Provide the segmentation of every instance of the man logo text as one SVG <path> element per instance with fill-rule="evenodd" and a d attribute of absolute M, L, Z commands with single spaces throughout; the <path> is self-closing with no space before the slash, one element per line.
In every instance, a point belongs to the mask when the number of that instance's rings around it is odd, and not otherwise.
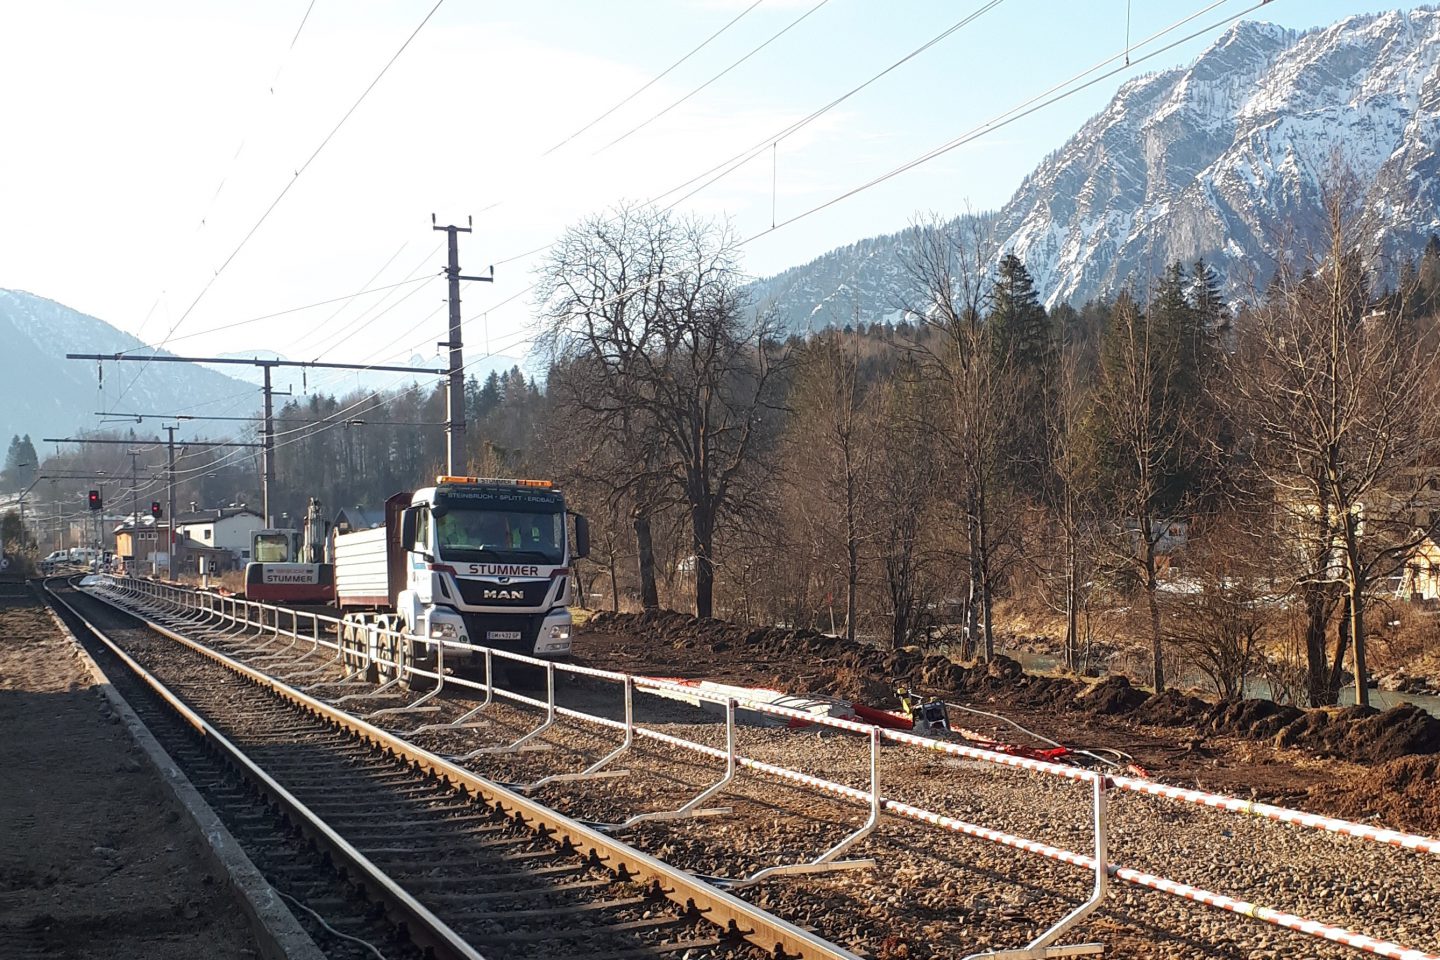
<path fill-rule="evenodd" d="M 497 599 L 518 600 L 523 598 L 522 590 L 496 590 L 486 589 L 483 593 L 483 599 Z"/>

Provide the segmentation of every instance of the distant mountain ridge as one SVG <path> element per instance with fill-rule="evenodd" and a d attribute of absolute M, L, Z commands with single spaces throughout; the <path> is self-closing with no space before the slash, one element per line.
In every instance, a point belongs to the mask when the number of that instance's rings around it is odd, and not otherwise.
<path fill-rule="evenodd" d="M 1412 11 L 1352 16 L 1329 27 L 1300 32 L 1252 21 L 1238 22 L 1189 65 L 1136 78 L 1123 85 L 1108 106 L 1030 173 L 1001 210 L 983 216 L 995 256 L 1012 251 L 1024 260 L 1048 306 L 1110 295 L 1130 283 L 1141 288 L 1169 262 L 1207 259 L 1235 295 L 1269 280 L 1283 246 L 1299 251 L 1319 243 L 1321 194 L 1336 158 L 1353 173 L 1364 191 L 1363 205 L 1387 269 L 1393 273 L 1403 258 L 1417 257 L 1430 233 L 1440 231 L 1440 10 L 1426 6 Z M 852 243 L 752 286 L 757 301 L 771 304 L 791 331 L 829 324 L 895 319 L 897 305 L 915 300 L 903 263 L 905 231 Z"/>
<path fill-rule="evenodd" d="M 97 364 L 65 359 L 65 353 L 114 353 L 151 350 L 134 337 L 108 324 L 49 299 L 21 291 L 0 289 L 0 380 L 4 402 L 0 404 L 0 436 L 29 433 L 38 447 L 43 436 L 63 436 L 96 428 L 95 411 L 112 409 L 117 400 L 124 412 L 167 413 L 188 409 L 204 399 L 241 396 L 254 390 L 250 385 L 192 364 L 113 362 L 103 365 L 103 383 L 98 376 Z"/>

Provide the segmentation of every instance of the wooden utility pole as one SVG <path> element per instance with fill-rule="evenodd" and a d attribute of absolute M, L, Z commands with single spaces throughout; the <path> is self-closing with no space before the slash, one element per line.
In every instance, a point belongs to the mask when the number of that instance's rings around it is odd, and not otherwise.
<path fill-rule="evenodd" d="M 177 567 L 176 556 L 179 549 L 180 539 L 177 533 L 176 526 L 175 457 L 175 433 L 179 424 L 163 426 L 168 435 L 167 446 L 167 528 L 169 541 L 166 553 L 167 557 L 167 579 L 174 580 Z"/>
<path fill-rule="evenodd" d="M 266 528 L 272 527 L 270 496 L 271 484 L 274 479 L 274 438 L 271 366 L 264 366 L 263 371 L 263 402 L 262 451 L 262 511 Z"/>
<path fill-rule="evenodd" d="M 448 280 L 449 332 L 448 341 L 436 345 L 449 348 L 449 361 L 447 387 L 446 469 L 448 474 L 455 475 L 463 473 L 465 468 L 464 459 L 465 410 L 464 403 L 462 339 L 460 301 L 460 284 L 462 280 L 484 282 L 493 282 L 493 265 L 488 276 L 461 276 L 458 253 L 458 233 L 472 233 L 473 218 L 468 219 L 466 227 L 454 225 L 439 226 L 432 213 L 432 230 L 447 232 L 448 256 L 446 275 Z"/>

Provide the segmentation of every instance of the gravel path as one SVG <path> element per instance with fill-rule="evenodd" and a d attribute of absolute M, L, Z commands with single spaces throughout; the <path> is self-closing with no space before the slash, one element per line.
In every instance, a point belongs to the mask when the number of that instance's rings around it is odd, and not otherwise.
<path fill-rule="evenodd" d="M 31 595 L 0 600 L 0 848 L 0 957 L 64 957 L 82 960 L 182 960 L 202 956 L 219 960 L 247 960 L 260 954 L 225 881 L 209 863 L 201 836 L 109 706 L 70 644 Z"/>

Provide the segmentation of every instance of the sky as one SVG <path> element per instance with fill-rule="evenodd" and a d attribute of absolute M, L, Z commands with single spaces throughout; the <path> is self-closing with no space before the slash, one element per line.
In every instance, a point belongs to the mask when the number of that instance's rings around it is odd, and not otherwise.
<path fill-rule="evenodd" d="M 183 356 L 269 350 L 297 359 L 390 364 L 433 356 L 445 333 L 442 235 L 430 223 L 475 223 L 459 244 L 465 273 L 495 275 L 464 290 L 466 360 L 526 355 L 536 266 L 565 227 L 622 201 L 677 203 L 678 210 L 731 221 L 749 274 L 767 276 L 859 239 L 902 229 L 918 214 L 992 209 L 1004 203 L 1032 168 L 1100 110 L 1127 78 L 1188 63 L 1224 30 L 1223 25 L 1124 68 L 1160 47 L 1247 10 L 1256 0 L 888 0 L 441 0 L 373 0 L 46 0 L 0 0 L 0 131 L 0 286 L 45 295 Z M 1120 71 L 1087 89 L 852 196 L 844 195 L 1114 56 Z M 1273 0 L 1247 17 L 1306 29 L 1397 5 L 1311 0 Z M 973 14 L 971 21 L 792 134 L 777 135 Z M 754 148 L 754 156 L 713 184 L 695 177 Z M 1208 6 L 1210 11 L 1147 46 L 1139 41 Z M 316 386 L 345 386 L 341 374 L 310 377 Z"/>

